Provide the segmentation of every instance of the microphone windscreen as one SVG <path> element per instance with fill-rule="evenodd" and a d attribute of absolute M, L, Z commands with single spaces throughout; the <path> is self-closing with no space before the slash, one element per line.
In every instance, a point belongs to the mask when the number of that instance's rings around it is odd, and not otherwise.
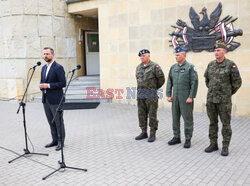
<path fill-rule="evenodd" d="M 81 65 L 77 65 L 77 69 L 81 69 Z"/>
<path fill-rule="evenodd" d="M 41 64 L 40 60 L 39 62 L 38 60 L 37 65 L 40 66 Z"/>

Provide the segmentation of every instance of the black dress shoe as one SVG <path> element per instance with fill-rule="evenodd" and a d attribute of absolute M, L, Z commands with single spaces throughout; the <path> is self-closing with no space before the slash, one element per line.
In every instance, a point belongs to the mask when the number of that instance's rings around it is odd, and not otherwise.
<path fill-rule="evenodd" d="M 156 137 L 155 138 L 155 134 L 150 134 L 150 136 L 148 140 L 148 142 L 154 142 Z"/>
<path fill-rule="evenodd" d="M 172 140 L 171 139 L 168 143 L 169 145 L 173 145 L 181 143 L 181 142 L 180 138 L 173 137 Z"/>
<path fill-rule="evenodd" d="M 147 138 L 148 138 L 148 134 L 147 133 L 143 133 L 143 131 L 141 134 L 136 137 L 135 136 L 135 140 L 141 140 Z"/>
<path fill-rule="evenodd" d="M 57 145 L 57 142 L 53 142 L 52 140 L 52 142 L 46 145 L 45 144 L 45 148 L 47 148 L 52 147 Z"/>
<path fill-rule="evenodd" d="M 186 140 L 184 146 L 184 148 L 190 148 L 191 144 L 191 140 Z"/>
<path fill-rule="evenodd" d="M 60 143 L 59 142 L 55 150 L 58 151 L 62 149 L 62 144 Z"/>
<path fill-rule="evenodd" d="M 229 152 L 228 151 L 228 147 L 223 147 L 221 153 L 222 156 L 228 156 Z"/>
<path fill-rule="evenodd" d="M 210 144 L 205 150 L 205 152 L 210 153 L 214 151 L 218 150 L 218 145 L 216 144 Z"/>

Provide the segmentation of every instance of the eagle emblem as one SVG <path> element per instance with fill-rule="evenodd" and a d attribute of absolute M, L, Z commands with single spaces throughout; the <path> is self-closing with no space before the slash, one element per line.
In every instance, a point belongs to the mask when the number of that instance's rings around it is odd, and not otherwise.
<path fill-rule="evenodd" d="M 206 50 L 210 52 L 213 51 L 214 46 L 216 42 L 220 42 L 227 45 L 227 51 L 232 51 L 241 45 L 239 42 L 233 41 L 234 37 L 240 36 L 244 35 L 242 29 L 235 30 L 233 26 L 233 22 L 239 18 L 232 19 L 232 16 L 228 15 L 219 21 L 220 16 L 222 12 L 222 3 L 219 3 L 213 12 L 212 12 L 208 18 L 207 9 L 204 7 L 198 15 L 192 6 L 190 9 L 189 15 L 193 28 L 188 26 L 182 19 L 177 19 L 176 26 L 170 25 L 176 30 L 170 34 L 172 36 L 171 45 L 175 48 L 178 46 L 185 46 L 189 52 L 191 50 L 195 52 L 199 52 L 203 50 Z M 201 20 L 199 14 L 203 15 Z"/>

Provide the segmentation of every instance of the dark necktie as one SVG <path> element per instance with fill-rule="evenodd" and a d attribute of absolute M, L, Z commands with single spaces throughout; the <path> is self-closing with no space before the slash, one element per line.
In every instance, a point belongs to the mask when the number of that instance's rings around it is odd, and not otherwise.
<path fill-rule="evenodd" d="M 44 80 L 46 80 L 46 77 L 47 65 L 45 65 L 44 72 L 43 71 Z"/>

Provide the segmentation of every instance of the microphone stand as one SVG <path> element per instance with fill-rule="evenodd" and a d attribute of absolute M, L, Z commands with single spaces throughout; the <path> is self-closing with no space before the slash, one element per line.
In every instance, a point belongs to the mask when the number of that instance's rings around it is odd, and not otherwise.
<path fill-rule="evenodd" d="M 87 169 L 78 168 L 74 167 L 66 166 L 64 158 L 63 147 L 64 149 L 64 141 L 62 141 L 62 119 L 63 110 L 62 108 L 64 101 L 65 96 L 70 83 L 74 75 L 76 69 L 72 71 L 72 74 L 68 83 L 66 87 L 62 98 L 61 99 L 56 111 L 56 113 L 53 118 L 52 123 L 54 122 L 58 112 L 59 115 L 60 129 L 61 136 L 60 134 L 60 140 L 62 144 L 61 151 L 61 161 L 59 160 L 58 162 L 60 167 L 48 175 L 42 178 L 42 180 L 44 180 L 53 174 L 61 170 L 61 169 L 65 169 L 65 168 L 78 170 L 85 171 L 86 173 Z"/>
<path fill-rule="evenodd" d="M 9 161 L 8 163 L 10 163 L 22 157 L 24 157 L 24 156 L 29 154 L 42 155 L 48 156 L 48 154 L 38 153 L 30 152 L 28 148 L 27 138 L 26 121 L 25 114 L 25 110 L 26 102 L 25 104 L 24 99 L 26 95 L 28 88 L 34 73 L 35 69 L 35 67 L 33 67 L 32 75 L 31 76 L 26 87 L 26 89 L 22 98 L 21 103 L 20 101 L 18 109 L 17 111 L 17 115 L 19 112 L 21 107 L 22 107 L 23 117 L 24 132 L 25 134 L 25 144 L 26 146 L 24 150 L 24 154 L 21 155 L 14 159 Z"/>

